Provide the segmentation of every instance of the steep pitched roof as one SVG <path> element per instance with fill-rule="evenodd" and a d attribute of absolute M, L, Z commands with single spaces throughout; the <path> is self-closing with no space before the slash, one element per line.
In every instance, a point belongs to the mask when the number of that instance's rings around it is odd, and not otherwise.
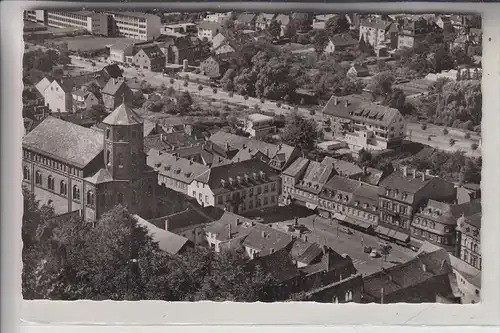
<path fill-rule="evenodd" d="M 85 180 L 93 184 L 99 184 L 109 182 L 113 180 L 113 178 L 107 169 L 101 168 L 93 175 L 89 177 L 85 178 Z"/>
<path fill-rule="evenodd" d="M 360 25 L 361 26 L 363 26 L 376 29 L 379 30 L 384 30 L 384 31 L 388 29 L 392 23 L 392 22 L 380 20 L 366 19 L 365 20 L 361 20 Z"/>
<path fill-rule="evenodd" d="M 248 262 L 248 269 L 254 269 L 259 266 L 260 266 L 265 273 L 269 273 L 278 283 L 282 283 L 291 280 L 300 276 L 300 272 L 294 264 L 289 253 L 284 248 L 271 254 L 261 257 L 255 259 Z"/>
<path fill-rule="evenodd" d="M 296 185 L 296 187 L 315 193 L 319 193 L 330 177 L 333 171 L 333 167 L 330 165 L 326 165 L 316 161 L 310 161 L 305 173 L 300 183 Z"/>
<path fill-rule="evenodd" d="M 292 237 L 288 234 L 278 230 L 266 225 L 257 222 L 243 242 L 243 246 L 252 248 L 259 251 L 259 256 L 262 257 L 268 255 L 285 248 L 289 246 L 293 241 Z"/>
<path fill-rule="evenodd" d="M 142 48 L 141 49 L 151 61 L 153 59 L 165 57 L 165 55 L 161 50 L 158 45 L 155 44 L 153 45 Z"/>
<path fill-rule="evenodd" d="M 300 172 L 309 164 L 310 160 L 306 158 L 302 157 L 298 157 L 290 166 L 283 171 L 283 174 L 289 176 L 296 177 L 298 174 Z"/>
<path fill-rule="evenodd" d="M 116 64 L 112 64 L 108 65 L 103 68 L 103 71 L 108 78 L 115 78 L 122 77 L 122 72 L 118 65 Z"/>
<path fill-rule="evenodd" d="M 199 163 L 194 162 L 184 158 L 178 157 L 168 153 L 161 153 L 155 149 L 151 149 L 147 154 L 147 164 L 159 172 L 159 174 L 190 184 L 195 179 L 209 169 L 209 167 Z"/>
<path fill-rule="evenodd" d="M 125 81 L 121 79 L 117 79 L 111 78 L 106 84 L 102 90 L 102 94 L 105 94 L 115 96 L 119 90 L 122 86 L 122 85 L 126 85 Z"/>
<path fill-rule="evenodd" d="M 132 125 L 139 124 L 143 123 L 143 119 L 128 106 L 124 103 L 120 104 L 113 112 L 106 117 L 103 121 L 104 124 L 113 125 Z"/>
<path fill-rule="evenodd" d="M 348 193 L 353 193 L 359 186 L 360 188 L 360 182 L 356 180 L 351 179 L 336 175 L 335 175 L 327 182 L 324 188 L 329 190 L 340 191 Z"/>
<path fill-rule="evenodd" d="M 158 243 L 159 248 L 164 251 L 171 254 L 178 254 L 181 249 L 189 243 L 189 240 L 186 238 L 166 230 L 158 228 L 158 227 L 137 215 L 134 215 L 138 225 L 144 227 L 154 242 Z"/>
<path fill-rule="evenodd" d="M 323 253 L 322 249 L 318 244 L 306 242 L 300 239 L 295 239 L 292 247 L 290 251 L 292 258 L 298 262 L 308 265 L 317 259 Z"/>
<path fill-rule="evenodd" d="M 74 165 L 80 167 L 84 167 L 100 154 L 103 150 L 103 137 L 102 132 L 87 128 L 52 117 L 48 117 L 41 123 L 23 138 L 23 146 L 34 151 Z"/>
<path fill-rule="evenodd" d="M 46 77 L 44 77 L 41 81 L 36 84 L 35 87 L 38 91 L 40 94 L 44 95 L 45 90 L 51 83 L 51 81 Z"/>
<path fill-rule="evenodd" d="M 275 20 L 281 24 L 282 25 L 287 25 L 290 21 L 290 15 L 280 14 L 276 16 Z"/>
<path fill-rule="evenodd" d="M 251 23 L 256 18 L 256 14 L 250 13 L 243 13 L 239 15 L 236 20 L 237 22 L 246 23 Z"/>
<path fill-rule="evenodd" d="M 342 47 L 353 46 L 358 44 L 358 41 L 353 38 L 350 34 L 338 34 L 330 38 L 331 42 L 337 47 Z"/>
<path fill-rule="evenodd" d="M 349 176 L 361 173 L 363 170 L 358 166 L 354 163 L 326 156 L 321 163 L 327 165 L 332 165 L 334 169 L 338 175 L 343 176 L 349 177 Z"/>

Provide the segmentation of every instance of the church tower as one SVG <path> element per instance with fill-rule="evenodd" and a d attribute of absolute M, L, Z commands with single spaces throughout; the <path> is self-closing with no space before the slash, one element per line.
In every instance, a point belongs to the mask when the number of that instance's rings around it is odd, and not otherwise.
<path fill-rule="evenodd" d="M 125 104 L 122 104 L 103 120 L 104 130 L 104 159 L 105 167 L 114 180 L 127 180 L 132 181 L 142 177 L 145 166 L 146 158 L 144 153 L 143 136 L 143 119 Z"/>

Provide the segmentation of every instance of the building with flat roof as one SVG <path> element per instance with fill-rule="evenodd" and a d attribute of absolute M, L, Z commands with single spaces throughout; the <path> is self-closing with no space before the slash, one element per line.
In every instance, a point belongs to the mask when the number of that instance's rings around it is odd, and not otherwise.
<path fill-rule="evenodd" d="M 245 124 L 244 131 L 250 134 L 250 136 L 258 140 L 264 139 L 267 136 L 276 132 L 276 127 L 274 124 L 274 118 L 272 117 L 257 113 L 249 115 L 245 118 Z"/>
<path fill-rule="evenodd" d="M 106 14 L 85 10 L 79 11 L 47 11 L 47 25 L 52 27 L 63 28 L 73 27 L 78 28 L 83 28 L 93 35 L 109 36 L 108 21 L 108 17 Z"/>
<path fill-rule="evenodd" d="M 155 39 L 161 35 L 161 20 L 159 16 L 137 12 L 116 11 L 107 13 L 112 16 L 112 30 L 115 35 L 146 41 Z"/>

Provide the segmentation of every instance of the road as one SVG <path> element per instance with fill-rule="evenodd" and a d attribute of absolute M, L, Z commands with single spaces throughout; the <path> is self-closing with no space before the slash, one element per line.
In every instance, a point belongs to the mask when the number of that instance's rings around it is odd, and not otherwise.
<path fill-rule="evenodd" d="M 471 139 L 465 139 L 465 131 L 458 129 L 448 129 L 450 133 L 447 135 L 443 135 L 442 130 L 445 128 L 433 125 L 428 125 L 426 130 L 422 130 L 420 123 L 409 122 L 407 126 L 407 137 L 409 140 L 431 146 L 441 150 L 450 151 L 462 150 L 469 156 L 480 157 L 480 150 L 473 151 L 470 144 L 479 142 L 479 136 L 475 133 L 471 132 Z M 259 98 L 248 97 L 246 101 L 243 96 L 235 93 L 230 97 L 228 93 L 219 88 L 215 95 L 209 86 L 204 86 L 204 90 L 198 91 L 199 83 L 189 82 L 187 87 L 184 87 L 184 79 L 174 79 L 173 87 L 177 90 L 187 91 L 192 94 L 207 98 L 212 98 L 220 101 L 239 105 L 252 107 L 257 104 L 262 111 L 274 112 L 277 115 L 286 115 L 293 111 L 294 107 L 285 103 L 278 107 L 274 101 L 266 100 L 262 104 Z M 137 78 L 148 81 L 153 87 L 158 87 L 164 84 L 169 87 L 171 78 L 158 73 L 146 71 L 143 72 L 132 67 L 124 68 L 124 76 L 128 78 Z M 95 62 L 96 66 L 92 67 L 91 63 L 75 56 L 71 56 L 73 65 L 78 67 L 82 70 L 93 71 L 101 69 L 108 63 L 100 62 Z M 312 118 L 320 124 L 323 116 L 321 112 L 317 112 L 313 115 L 310 114 L 310 110 L 306 108 L 298 107 L 298 113 L 305 117 Z M 449 141 L 452 137 L 456 140 L 455 144 L 451 147 Z M 428 140 L 429 135 L 432 135 L 431 141 Z"/>
<path fill-rule="evenodd" d="M 338 226 L 336 222 L 314 215 L 304 217 L 300 217 L 298 221 L 310 230 L 301 236 L 305 240 L 327 246 L 331 248 L 339 254 L 346 254 L 351 257 L 354 265 L 357 270 L 364 275 L 369 275 L 381 270 L 382 267 L 387 268 L 405 262 L 414 257 L 415 252 L 395 244 L 391 244 L 392 248 L 390 252 L 387 256 L 387 262 L 383 256 L 376 258 L 371 258 L 368 253 L 364 253 L 363 248 L 367 246 L 374 248 L 378 248 L 378 237 L 350 229 L 354 233 L 350 234 L 343 231 L 345 227 Z M 293 218 L 288 220 L 271 223 L 274 227 L 287 232 L 287 226 L 295 223 Z"/>

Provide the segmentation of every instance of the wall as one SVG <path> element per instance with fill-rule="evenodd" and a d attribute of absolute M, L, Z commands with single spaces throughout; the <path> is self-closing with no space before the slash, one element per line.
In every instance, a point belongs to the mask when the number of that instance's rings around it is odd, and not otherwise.
<path fill-rule="evenodd" d="M 472 304 L 480 302 L 480 289 L 469 282 L 467 280 L 464 276 L 462 276 L 460 272 L 455 269 L 454 268 L 453 273 L 455 274 L 457 282 L 457 286 L 460 291 L 462 298 L 462 304 Z"/>
<path fill-rule="evenodd" d="M 47 88 L 44 93 L 45 105 L 47 105 L 52 112 L 66 112 L 66 110 L 71 109 L 71 103 L 68 103 L 68 98 L 63 90 L 56 81 L 53 81 Z M 72 100 L 71 94 L 69 94 L 69 99 Z"/>
<path fill-rule="evenodd" d="M 201 205 L 205 206 L 215 206 L 215 200 L 214 195 L 212 191 L 208 185 L 197 181 L 192 181 L 187 187 L 187 195 L 192 197 L 196 199 Z M 200 193 L 202 197 L 202 200 L 200 200 Z"/>

